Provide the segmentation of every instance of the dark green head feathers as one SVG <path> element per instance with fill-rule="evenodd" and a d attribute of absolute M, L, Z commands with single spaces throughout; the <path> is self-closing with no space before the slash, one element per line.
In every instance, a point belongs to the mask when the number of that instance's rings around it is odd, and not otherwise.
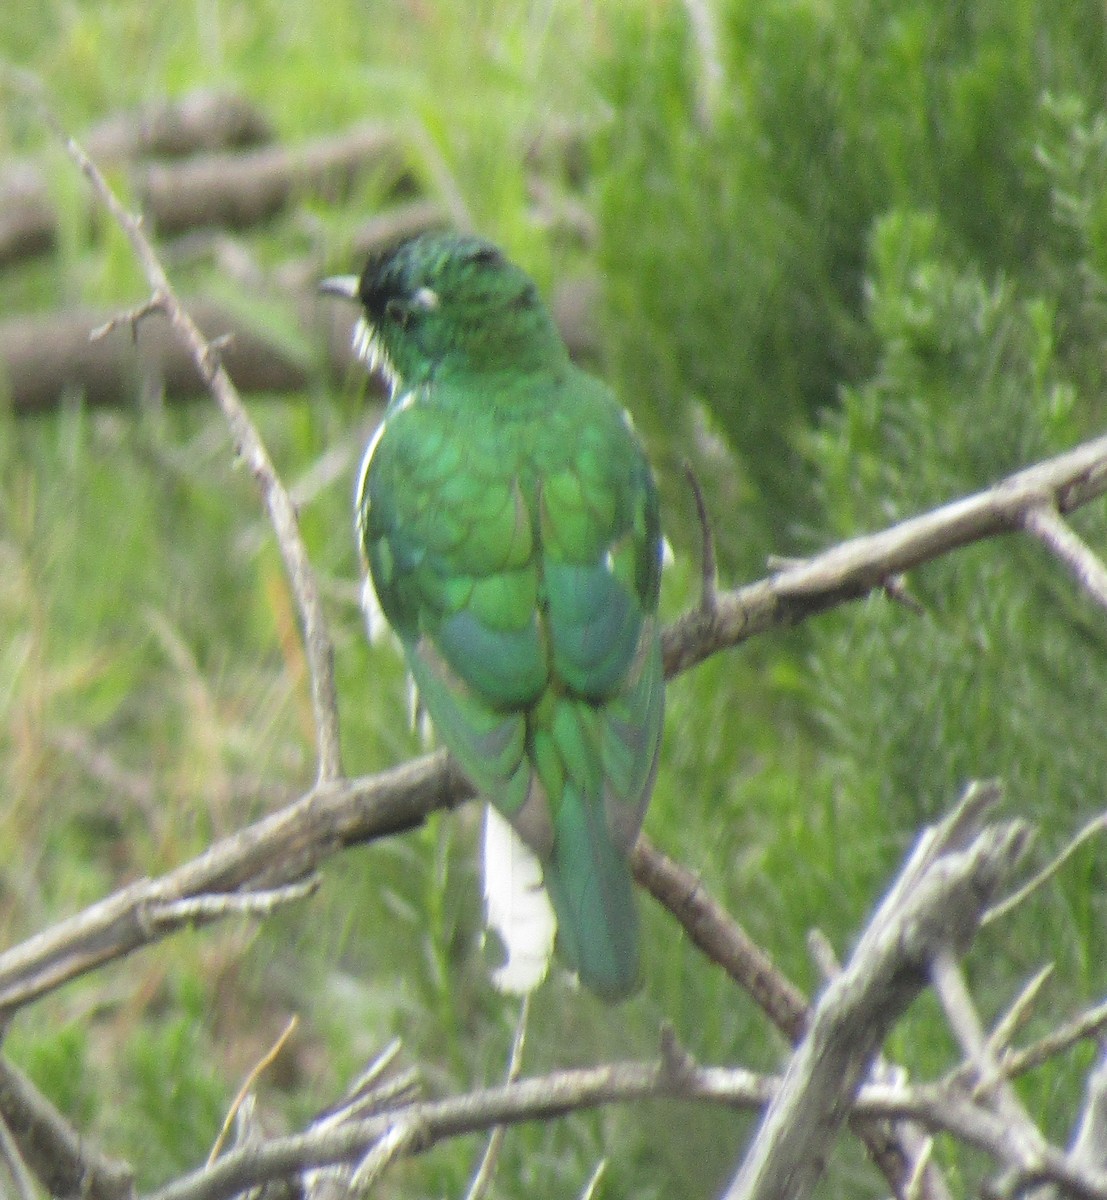
<path fill-rule="evenodd" d="M 425 233 L 401 242 L 371 257 L 360 277 L 344 276 L 324 281 L 322 290 L 359 301 L 364 315 L 356 347 L 371 367 L 379 367 L 406 389 L 434 379 L 507 371 L 558 370 L 568 361 L 563 343 L 530 277 L 503 256 L 497 247 L 481 238 L 447 233 Z"/>

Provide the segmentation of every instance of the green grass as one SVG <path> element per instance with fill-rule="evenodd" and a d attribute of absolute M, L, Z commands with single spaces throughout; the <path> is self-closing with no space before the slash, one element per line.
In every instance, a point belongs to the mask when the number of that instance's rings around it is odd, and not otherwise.
<path fill-rule="evenodd" d="M 1072 444 L 1102 424 L 1107 124 L 1097 92 L 1106 57 L 1098 9 L 991 0 L 956 18 L 924 0 L 720 4 L 720 58 L 728 84 L 710 121 L 698 111 L 702 70 L 680 6 L 494 3 L 140 4 L 27 5 L 0 30 L 0 57 L 36 72 L 65 123 L 77 132 L 115 110 L 203 86 L 234 86 L 257 103 L 289 142 L 376 118 L 396 126 L 421 186 L 526 262 L 544 288 L 591 266 L 603 270 L 602 363 L 643 429 L 662 477 L 667 528 L 682 557 L 664 585 L 670 616 L 695 597 L 697 531 L 680 463 L 691 457 L 709 495 L 727 584 L 759 575 L 766 552 L 803 553 L 984 485 L 1013 467 Z M 137 877 L 163 872 L 308 786 L 313 776 L 311 708 L 289 590 L 254 490 L 211 405 L 88 412 L 77 397 L 59 412 L 24 422 L 0 412 L 0 813 L 0 932 L 10 945 Z M 944 811 L 970 776 L 1003 777 L 1011 809 L 1040 823 L 1043 857 L 1100 806 L 1107 779 L 1101 712 L 1107 652 L 1103 620 L 1038 549 L 1005 541 L 968 551 L 913 575 L 923 618 L 876 598 L 717 658 L 671 684 L 662 766 L 647 831 L 692 869 L 805 989 L 818 987 L 803 939 L 814 925 L 845 955 L 921 823 Z M 262 1118 L 271 1130 L 302 1125 L 395 1035 L 433 1093 L 500 1078 L 517 1010 L 492 992 L 480 933 L 474 805 L 411 834 L 330 861 L 318 896 L 257 926 L 232 923 L 177 937 L 60 990 L 16 1019 L 5 1049 L 88 1134 L 135 1163 L 145 1187 L 203 1161 L 241 1079 L 297 1012 L 297 1034 L 260 1086 Z M 555 980 L 534 999 L 526 1069 L 654 1054 L 663 1019 L 700 1059 L 775 1067 L 783 1047 L 750 1003 L 676 933 L 672 920 L 644 899 L 646 990 L 615 1012 Z M 601 1156 L 610 1161 L 600 1196 L 714 1196 L 745 1143 L 747 1119 L 651 1103 L 511 1131 L 495 1195 L 578 1194 Z M 383 769 L 416 753 L 397 652 L 367 645 L 353 596 L 352 467 L 302 506 L 303 533 L 322 581 L 335 642 L 345 764 L 352 774 Z M 994 1016 L 1044 958 L 1058 962 L 1049 1002 L 1031 1027 L 1104 992 L 1103 856 L 1092 844 L 1020 913 L 986 935 L 968 964 L 985 1013 Z M 44 154 L 64 221 L 57 252 L 0 276 L 2 310 L 134 303 L 145 290 L 121 234 L 89 215 L 82 180 L 10 88 L 0 109 L 0 155 Z M 356 380 L 337 390 L 319 379 L 305 396 L 249 401 L 284 478 L 295 483 L 335 446 L 355 452 L 369 429 Z M 381 180 L 368 180 L 340 207 L 318 201 L 241 238 L 260 264 L 315 250 L 340 269 L 351 230 L 382 202 Z M 545 160 L 546 178 L 594 216 L 596 245 L 533 218 L 526 161 L 540 131 L 575 129 L 574 161 Z M 461 1195 L 482 1146 L 470 1138 L 402 1167 L 386 1194 Z M 1087 1060 L 1078 1055 L 1027 1080 L 1023 1099 L 1064 1142 Z M 946 1070 L 952 1054 L 933 1003 L 919 1003 L 888 1047 L 920 1077 Z M 825 1195 L 883 1195 L 881 1181 L 847 1148 L 835 1161 Z M 136 778 L 124 789 L 84 768 L 70 749 L 76 731 Z M 174 274 L 183 291 L 233 290 L 202 260 Z M 280 295 L 237 300 L 278 332 L 293 327 Z M 1092 544 L 1103 544 L 1102 505 L 1079 521 Z"/>

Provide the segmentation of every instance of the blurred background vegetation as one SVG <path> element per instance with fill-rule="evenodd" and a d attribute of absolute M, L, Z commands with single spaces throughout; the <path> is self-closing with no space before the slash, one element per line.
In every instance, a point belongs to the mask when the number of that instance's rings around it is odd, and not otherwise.
<path fill-rule="evenodd" d="M 677 564 L 665 584 L 670 614 L 693 598 L 698 534 L 680 463 L 691 458 L 708 492 L 727 585 L 759 577 L 768 554 L 800 555 L 956 496 L 1101 430 L 1107 393 L 1107 42 L 1099 0 L 721 0 L 717 3 L 394 0 L 206 0 L 154 6 L 132 0 L 51 0 L 13 8 L 0 26 L 0 56 L 39 75 L 67 127 L 78 132 L 117 110 L 202 87 L 229 87 L 255 102 L 288 145 L 373 116 L 395 127 L 419 190 L 505 246 L 550 291 L 558 280 L 596 276 L 595 361 L 633 411 L 659 471 Z M 57 411 L 27 419 L 0 409 L 0 935 L 10 945 L 138 875 L 160 873 L 303 789 L 313 777 L 310 709 L 292 605 L 269 530 L 213 406 L 125 396 L 117 409 L 91 411 L 76 393 Z M 912 575 L 923 616 L 876 598 L 717 658 L 672 684 L 662 769 L 646 828 L 663 848 L 691 866 L 800 984 L 817 987 L 803 935 L 817 925 L 843 955 L 920 824 L 944 810 L 971 776 L 1004 779 L 1011 809 L 1037 821 L 1043 858 L 1105 802 L 1107 625 L 1036 546 L 1010 538 L 964 551 Z M 432 1091 L 500 1078 L 518 1009 L 492 992 L 480 938 L 475 805 L 408 836 L 353 852 L 328 865 L 320 895 L 267 921 L 185 934 L 59 992 L 17 1018 L 5 1048 L 68 1114 L 151 1185 L 204 1159 L 242 1077 L 296 1012 L 299 1031 L 260 1084 L 266 1126 L 292 1129 L 334 1098 L 374 1051 L 398 1035 Z M 335 387 L 274 289 L 231 287 L 211 256 L 168 251 L 184 292 L 235 293 L 306 365 L 313 383 L 302 395 L 251 399 L 251 410 L 301 503 L 305 537 L 324 584 L 336 642 L 346 768 L 369 773 L 415 754 L 397 653 L 366 645 L 356 604 L 350 500 L 354 462 L 374 418 L 356 375 Z M 554 979 L 534 1000 L 526 1069 L 654 1054 L 662 1018 L 700 1060 L 775 1067 L 782 1045 L 747 1001 L 678 937 L 672 922 L 646 903 L 646 988 L 616 1011 Z M 606 1155 L 601 1196 L 713 1196 L 745 1143 L 744 1117 L 651 1103 L 511 1131 L 493 1194 L 574 1196 Z M 1103 849 L 1083 848 L 1053 885 L 979 940 L 969 970 L 987 1016 L 1045 959 L 1058 964 L 1043 1021 L 1107 991 Z M 0 104 L 0 155 L 41 157 L 64 221 L 55 251 L 0 274 L 2 313 L 136 302 L 145 292 L 119 232 L 88 215 L 82 182 L 14 91 Z M 308 251 L 347 271 L 352 229 L 386 202 L 385 182 L 370 175 L 340 204 L 309 200 L 240 239 L 261 268 Z M 470 1139 L 394 1170 L 381 1195 L 461 1196 L 482 1147 Z M 1021 1081 L 1027 1103 L 1063 1141 L 1077 1106 L 1090 1049 Z M 890 1051 L 922 1077 L 949 1064 L 942 1028 L 923 1000 L 900 1026 Z M 882 1182 L 847 1144 L 833 1164 L 825 1195 L 884 1195 Z M 981 1165 L 943 1147 L 959 1194 Z M 1077 520 L 1092 544 L 1107 545 L 1102 503 Z"/>

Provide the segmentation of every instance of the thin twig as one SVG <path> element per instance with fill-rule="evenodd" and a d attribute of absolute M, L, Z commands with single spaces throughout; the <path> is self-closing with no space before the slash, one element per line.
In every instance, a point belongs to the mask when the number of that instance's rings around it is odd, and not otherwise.
<path fill-rule="evenodd" d="M 139 219 L 126 209 L 81 145 L 61 129 L 56 119 L 48 113 L 47 119 L 60 137 L 68 153 L 87 178 L 97 198 L 124 232 L 152 290 L 151 300 L 123 318 L 134 326 L 134 314 L 149 311 L 152 306 L 163 310 L 188 347 L 197 368 L 227 420 L 237 455 L 246 463 L 256 481 L 269 514 L 301 618 L 311 681 L 311 690 L 316 729 L 319 780 L 338 780 L 342 775 L 332 647 L 313 570 L 300 534 L 297 515 L 259 434 L 221 362 L 217 346 L 205 338 L 178 299 Z"/>
<path fill-rule="evenodd" d="M 1006 916 L 1059 871 L 1073 854 L 1087 841 L 1107 829 L 1107 812 L 1103 812 L 1088 821 L 1054 858 L 1041 870 L 1009 896 L 991 908 L 984 916 L 983 923 L 989 924 Z"/>
<path fill-rule="evenodd" d="M 1000 1020 L 996 1023 L 987 1039 L 987 1049 L 994 1062 L 1006 1051 L 1016 1033 L 1026 1021 L 1044 986 L 1051 977 L 1054 970 L 1053 964 L 1046 964 L 1025 984 Z"/>
<path fill-rule="evenodd" d="M 597 1164 L 581 1195 L 580 1200 L 592 1200 L 595 1195 L 599 1184 L 606 1170 L 608 1159 L 602 1158 Z"/>
<path fill-rule="evenodd" d="M 613 1102 L 666 1096 L 753 1109 L 767 1103 L 777 1086 L 774 1080 L 741 1069 L 699 1068 L 682 1079 L 674 1079 L 660 1062 L 647 1063 L 617 1063 L 566 1071 L 469 1092 L 461 1096 L 406 1105 L 399 1109 L 327 1129 L 273 1139 L 261 1145 L 227 1153 L 211 1165 L 170 1183 L 147 1200 L 223 1200 L 271 1180 L 288 1178 L 306 1170 L 359 1160 L 399 1125 L 413 1130 L 408 1148 L 423 1150 L 446 1139 L 523 1121 L 544 1119 Z"/>
<path fill-rule="evenodd" d="M 392 1128 L 368 1151 L 351 1176 L 348 1187 L 349 1195 L 356 1197 L 367 1195 L 370 1189 L 396 1160 L 417 1148 L 422 1138 L 422 1132 L 417 1122 L 404 1121 Z"/>
<path fill-rule="evenodd" d="M 904 1194 L 904 1200 L 922 1200 L 926 1196 L 927 1176 L 932 1164 L 934 1143 L 933 1137 L 928 1137 L 922 1144 L 915 1160 L 911 1175 L 907 1182 Z"/>
<path fill-rule="evenodd" d="M 675 1078 L 661 1062 L 649 1063 L 619 1063 L 554 1073 L 444 1099 L 414 1104 L 335 1128 L 281 1137 L 223 1155 L 216 1163 L 173 1182 L 145 1200 L 224 1200 L 273 1180 L 293 1178 L 304 1171 L 346 1163 L 361 1158 L 397 1127 L 417 1131 L 400 1150 L 420 1153 L 443 1141 L 505 1124 L 544 1119 L 608 1104 L 662 1097 L 749 1111 L 763 1109 L 779 1091 L 783 1081 L 740 1069 L 697 1066 Z M 1074 1164 L 1056 1147 L 1044 1143 L 1036 1159 L 1023 1159 L 1003 1120 L 959 1091 L 936 1085 L 911 1087 L 866 1083 L 857 1095 L 855 1113 L 869 1120 L 909 1119 L 935 1134 L 947 1134 L 991 1156 L 996 1163 L 1013 1166 L 1041 1182 L 1058 1181 L 1083 1200 L 1107 1200 L 1107 1172 Z"/>
<path fill-rule="evenodd" d="M 918 616 L 923 616 L 926 612 L 925 606 L 909 591 L 904 574 L 896 574 L 885 579 L 882 586 L 882 590 L 887 597 Z"/>
<path fill-rule="evenodd" d="M 1107 1001 L 1092 1007 L 1033 1043 L 1019 1050 L 1009 1050 L 999 1058 L 999 1066 L 1005 1076 L 1015 1078 L 1035 1069 L 1055 1057 L 1066 1052 L 1080 1042 L 1099 1037 L 1107 1027 Z"/>
<path fill-rule="evenodd" d="M 1070 1158 L 1078 1166 L 1101 1170 L 1107 1162 L 1107 1050 L 1101 1049 L 1097 1063 L 1087 1077 L 1085 1088 L 1085 1099 L 1072 1143 Z"/>
<path fill-rule="evenodd" d="M 296 1028 L 299 1019 L 297 1014 L 293 1014 L 274 1043 L 251 1069 L 231 1104 L 223 1124 L 209 1154 L 208 1161 L 209 1165 L 217 1159 L 223 1147 L 240 1108 L 256 1084 L 261 1075 L 272 1063 L 280 1053 Z"/>
<path fill-rule="evenodd" d="M 0 1114 L 0 1158 L 12 1182 L 18 1200 L 37 1200 L 34 1182 L 5 1119 Z"/>
<path fill-rule="evenodd" d="M 21 1158 L 51 1196 L 80 1196 L 85 1200 L 130 1200 L 133 1195 L 133 1179 L 130 1167 L 104 1155 L 87 1141 L 20 1070 L 0 1056 L 0 1116 L 17 1144 Z"/>
<path fill-rule="evenodd" d="M 707 504 L 700 482 L 691 463 L 687 461 L 684 465 L 685 475 L 692 492 L 701 532 L 701 588 L 699 602 L 700 611 L 706 615 L 711 615 L 715 611 L 718 588 L 718 575 L 715 539 Z"/>
<path fill-rule="evenodd" d="M 155 290 L 151 297 L 141 304 L 124 313 L 118 314 L 92 329 L 88 336 L 90 342 L 101 341 L 118 328 L 125 327 L 129 329 L 133 342 L 137 343 L 139 327 L 142 321 L 153 315 L 170 316 L 170 310 L 167 305 L 165 296 Z"/>
<path fill-rule="evenodd" d="M 988 488 L 909 519 L 883 531 L 854 538 L 810 558 L 785 565 L 761 581 L 719 596 L 714 621 L 706 623 L 695 606 L 664 632 L 666 673 L 674 674 L 693 666 L 723 647 L 734 645 L 771 629 L 780 629 L 883 588 L 887 580 L 968 544 L 1023 528 L 1025 513 L 1048 497 L 1062 514 L 1070 512 L 1107 492 L 1107 436 L 1102 436 L 1015 473 Z"/>
<path fill-rule="evenodd" d="M 1023 517 L 1023 527 L 1038 540 L 1067 567 L 1080 586 L 1102 608 L 1107 609 L 1107 566 L 1062 518 L 1053 502 L 1047 501 L 1027 509 Z"/>
<path fill-rule="evenodd" d="M 354 1081 L 349 1087 L 343 1100 L 317 1117 L 313 1125 L 317 1127 L 324 1127 L 349 1119 L 360 1112 L 359 1106 L 365 1102 L 366 1098 L 375 1096 L 382 1078 L 402 1052 L 402 1041 L 397 1037 L 387 1045 Z"/>
<path fill-rule="evenodd" d="M 1024 1108 L 1011 1083 L 1000 1070 L 983 1031 L 983 1027 L 960 967 L 950 950 L 946 949 L 937 956 L 931 966 L 931 977 L 934 989 L 952 1030 L 975 1076 L 974 1098 L 984 1100 L 1007 1126 L 1010 1138 L 1017 1144 L 1022 1162 L 1038 1162 L 1045 1148 L 1045 1139 Z"/>
<path fill-rule="evenodd" d="M 279 907 L 304 899 L 316 892 L 321 882 L 319 875 L 314 873 L 306 879 L 276 888 L 223 894 L 203 894 L 178 900 L 151 903 L 141 916 L 153 927 L 173 927 L 210 921 L 230 916 L 267 917 Z"/>
<path fill-rule="evenodd" d="M 506 1126 L 499 1125 L 492 1130 L 480 1164 L 467 1194 L 466 1200 L 482 1200 L 492 1180 L 506 1134 Z M 526 993 L 523 997 L 513 1040 L 505 1082 L 511 1083 L 516 1081 L 521 1073 L 531 993 Z"/>

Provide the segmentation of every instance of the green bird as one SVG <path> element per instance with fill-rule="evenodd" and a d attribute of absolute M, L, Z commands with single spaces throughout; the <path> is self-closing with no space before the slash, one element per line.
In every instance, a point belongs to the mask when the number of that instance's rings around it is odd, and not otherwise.
<path fill-rule="evenodd" d="M 611 1001 L 633 992 L 640 972 L 638 916 L 627 858 L 639 831 L 655 778 L 663 720 L 664 686 L 657 611 L 662 548 L 656 482 L 627 415 L 605 384 L 576 367 L 532 280 L 487 240 L 449 233 L 419 234 L 371 258 L 361 275 L 328 278 L 320 289 L 358 301 L 363 309 L 354 346 L 391 381 L 391 400 L 364 457 L 356 495 L 356 532 L 381 608 L 401 641 L 409 669 L 435 729 L 480 793 L 499 810 L 538 858 L 557 920 L 559 953 L 588 988 Z"/>

